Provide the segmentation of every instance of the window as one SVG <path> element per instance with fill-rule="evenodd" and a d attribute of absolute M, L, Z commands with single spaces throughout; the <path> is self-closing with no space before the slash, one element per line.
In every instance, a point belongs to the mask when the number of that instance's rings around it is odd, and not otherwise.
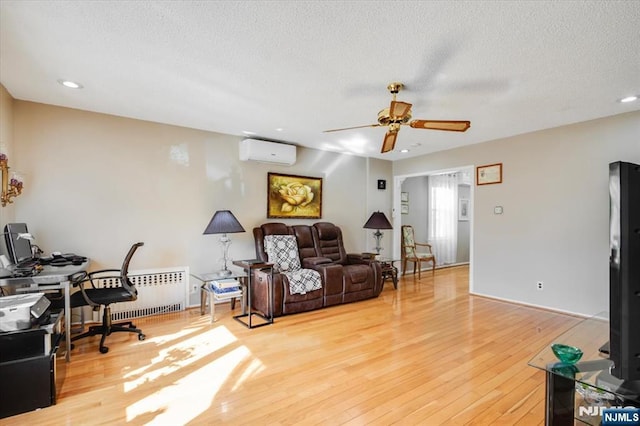
<path fill-rule="evenodd" d="M 457 248 L 457 235 L 458 215 L 457 211 L 458 195 L 458 178 L 456 173 L 446 173 L 448 174 L 435 175 L 429 176 L 429 207 L 428 230 L 428 237 L 439 264 L 451 264 L 456 262 Z"/>

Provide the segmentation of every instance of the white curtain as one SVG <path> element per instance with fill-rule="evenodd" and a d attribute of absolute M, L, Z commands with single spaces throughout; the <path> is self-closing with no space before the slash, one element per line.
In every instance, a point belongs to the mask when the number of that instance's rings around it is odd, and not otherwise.
<path fill-rule="evenodd" d="M 458 177 L 456 173 L 429 176 L 428 180 L 429 196 L 429 205 L 428 234 L 429 242 L 432 246 L 438 265 L 452 264 L 456 262 L 457 245 L 458 193 Z"/>

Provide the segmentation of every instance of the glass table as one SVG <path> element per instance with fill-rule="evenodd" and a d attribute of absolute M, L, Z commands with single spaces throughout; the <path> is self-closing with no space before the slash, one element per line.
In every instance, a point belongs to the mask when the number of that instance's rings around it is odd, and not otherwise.
<path fill-rule="evenodd" d="M 393 283 L 395 289 L 397 289 L 398 277 L 398 268 L 394 266 L 394 262 L 401 260 L 389 257 L 385 257 L 376 253 L 364 252 L 361 255 L 363 259 L 375 260 L 379 262 L 381 267 L 382 279 L 382 285 L 383 287 L 386 280 L 391 279 Z"/>
<path fill-rule="evenodd" d="M 231 301 L 231 309 L 235 309 L 235 299 L 240 298 L 242 306 L 242 312 L 244 313 L 246 309 L 245 298 L 245 291 L 246 283 L 244 282 L 246 278 L 246 274 L 242 273 L 237 273 L 232 271 L 232 275 L 221 275 L 215 272 L 207 273 L 192 273 L 191 276 L 202 282 L 201 289 L 201 305 L 200 308 L 203 315 L 208 301 L 210 308 L 210 323 L 215 322 L 215 302 Z M 239 281 L 240 293 L 215 293 L 213 286 L 213 282 L 219 280 L 225 280 L 228 279 L 235 279 Z"/>
<path fill-rule="evenodd" d="M 394 262 L 401 260 L 397 259 L 386 257 L 377 256 L 376 259 L 381 265 L 383 281 L 383 286 L 386 279 L 391 279 L 393 283 L 395 289 L 397 289 L 398 277 L 398 269 L 394 266 Z"/>
<path fill-rule="evenodd" d="M 613 362 L 607 358 L 605 346 L 609 339 L 609 325 L 608 314 L 604 312 L 581 322 L 554 340 L 529 361 L 530 366 L 543 370 L 546 374 L 545 425 L 574 425 L 574 419 L 593 426 L 601 424 L 603 410 L 612 407 L 640 407 L 640 382 L 626 382 L 610 374 Z M 551 349 L 551 343 L 560 343 L 576 347 L 582 350 L 584 356 L 574 365 L 560 362 Z"/>

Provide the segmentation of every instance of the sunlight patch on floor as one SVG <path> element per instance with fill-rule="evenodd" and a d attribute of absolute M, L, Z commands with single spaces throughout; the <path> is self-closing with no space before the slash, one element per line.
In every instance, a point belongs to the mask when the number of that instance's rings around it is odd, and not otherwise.
<path fill-rule="evenodd" d="M 184 341 L 179 342 L 166 348 L 160 350 L 157 356 L 152 359 L 150 365 L 145 366 L 128 373 L 122 378 L 126 379 L 132 379 L 124 382 L 124 391 L 129 392 L 146 383 L 151 382 L 159 377 L 171 374 L 191 364 L 204 357 L 212 354 L 238 340 L 226 327 L 220 326 L 203 333 L 198 334 Z"/>
<path fill-rule="evenodd" d="M 175 340 L 177 340 L 195 332 L 199 332 L 200 328 L 196 328 L 186 329 L 186 328 L 176 333 L 170 334 L 166 334 L 145 339 L 145 341 L 134 343 L 134 345 L 152 345 L 161 346 Z M 128 378 L 132 376 L 138 375 L 151 368 L 154 364 L 149 364 L 145 366 L 132 371 L 124 375 L 123 378 Z M 124 368 L 128 370 L 130 368 Z"/>
<path fill-rule="evenodd" d="M 233 386 L 232 390 L 236 390 L 247 380 L 252 376 L 253 376 L 264 370 L 265 367 L 263 363 L 257 359 L 253 359 L 250 364 L 250 365 L 245 368 L 235 385 Z"/>
<path fill-rule="evenodd" d="M 158 345 L 162 345 L 181 338 L 189 334 L 192 334 L 201 330 L 201 328 L 185 328 L 175 333 L 169 334 L 164 334 L 159 336 L 147 337 L 142 344 L 149 344 L 149 343 Z"/>
<path fill-rule="evenodd" d="M 245 346 L 237 348 L 207 364 L 201 368 L 175 381 L 173 385 L 167 386 L 127 407 L 126 412 L 127 422 L 134 421 L 137 417 L 144 418 L 150 413 L 157 413 L 149 424 L 171 425 L 186 424 L 207 410 L 211 405 L 217 393 L 236 367 L 252 354 Z M 210 340 L 212 337 L 210 333 L 206 333 Z M 224 403 L 220 405 L 224 408 Z"/>

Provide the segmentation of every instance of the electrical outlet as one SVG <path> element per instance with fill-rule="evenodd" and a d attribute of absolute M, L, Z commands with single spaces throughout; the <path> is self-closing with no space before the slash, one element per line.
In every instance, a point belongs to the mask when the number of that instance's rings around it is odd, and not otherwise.
<path fill-rule="evenodd" d="M 536 285 L 537 290 L 543 290 L 543 283 L 542 281 L 538 281 Z"/>

